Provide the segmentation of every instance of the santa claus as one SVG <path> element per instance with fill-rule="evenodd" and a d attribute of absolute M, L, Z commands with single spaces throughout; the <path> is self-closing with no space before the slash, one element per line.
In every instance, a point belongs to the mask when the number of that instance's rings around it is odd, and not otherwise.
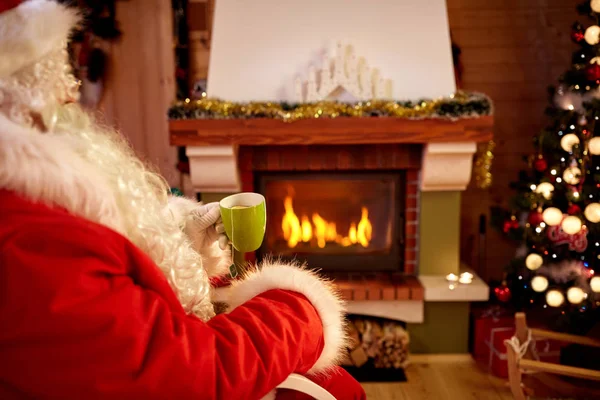
<path fill-rule="evenodd" d="M 261 266 L 227 288 L 228 312 L 215 316 L 210 278 L 227 272 L 229 255 L 219 249 L 219 208 L 212 204 L 202 205 L 187 199 L 170 199 L 165 181 L 140 161 L 119 134 L 94 122 L 76 103 L 78 83 L 69 70 L 65 45 L 70 31 L 78 19 L 76 11 L 49 0 L 0 0 L 0 316 L 0 398 L 121 399 L 261 399 L 293 372 L 306 375 L 340 399 L 363 399 L 365 395 L 359 384 L 334 365 L 344 349 L 343 305 L 330 285 L 305 268 L 273 262 Z M 297 393 L 280 391 L 277 398 L 302 398 Z"/>

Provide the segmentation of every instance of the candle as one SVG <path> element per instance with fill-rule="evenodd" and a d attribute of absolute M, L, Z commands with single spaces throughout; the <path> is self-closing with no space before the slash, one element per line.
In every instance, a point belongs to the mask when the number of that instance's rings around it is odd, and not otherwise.
<path fill-rule="evenodd" d="M 459 278 L 459 282 L 462 284 L 468 284 L 472 283 L 473 278 L 473 274 L 472 274 L 468 272 L 464 272 L 463 274 L 462 272 Z"/>
<path fill-rule="evenodd" d="M 451 273 L 446 276 L 446 280 L 449 282 L 457 282 L 459 279 L 460 278 L 456 275 L 452 273 Z"/>

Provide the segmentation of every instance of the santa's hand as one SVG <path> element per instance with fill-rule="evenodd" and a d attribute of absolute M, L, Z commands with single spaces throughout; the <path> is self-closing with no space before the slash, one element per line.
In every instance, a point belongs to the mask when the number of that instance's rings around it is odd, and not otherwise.
<path fill-rule="evenodd" d="M 193 211 L 192 216 L 191 226 L 188 225 L 188 230 L 191 234 L 194 244 L 198 248 L 205 248 L 210 246 L 218 239 L 221 249 L 225 249 L 228 242 L 227 238 L 224 234 L 224 228 L 220 213 L 219 203 L 215 202 L 199 206 Z"/>

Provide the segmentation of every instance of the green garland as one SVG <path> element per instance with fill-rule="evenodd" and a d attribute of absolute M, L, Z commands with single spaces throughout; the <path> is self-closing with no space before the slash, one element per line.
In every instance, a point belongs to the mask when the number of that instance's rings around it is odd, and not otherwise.
<path fill-rule="evenodd" d="M 176 102 L 169 110 L 168 115 L 170 120 L 203 119 L 243 119 L 266 118 L 277 119 L 289 122 L 305 119 L 348 117 L 391 117 L 413 119 L 435 118 L 452 119 L 469 118 L 492 115 L 493 109 L 491 100 L 483 94 L 459 92 L 454 95 L 436 100 L 408 101 L 389 101 L 377 100 L 367 101 L 350 104 L 331 101 L 324 101 L 316 103 L 308 103 L 292 104 L 281 102 L 262 102 L 236 103 L 215 99 L 203 98 L 199 100 L 192 100 L 188 99 Z"/>

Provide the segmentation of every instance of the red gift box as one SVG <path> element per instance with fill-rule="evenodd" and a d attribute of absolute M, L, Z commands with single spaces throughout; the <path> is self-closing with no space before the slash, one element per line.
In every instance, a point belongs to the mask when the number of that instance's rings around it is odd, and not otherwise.
<path fill-rule="evenodd" d="M 473 352 L 472 354 L 475 360 L 484 364 L 489 364 L 490 354 L 490 348 L 492 329 L 514 327 L 514 316 L 510 315 L 502 315 L 498 316 L 497 313 L 492 313 L 486 312 L 475 318 L 474 325 L 474 335 Z"/>
<path fill-rule="evenodd" d="M 508 378 L 507 350 L 504 342 L 512 337 L 515 333 L 515 327 L 501 327 L 499 328 L 493 328 L 490 333 L 490 341 L 486 342 L 488 345 L 489 357 L 488 366 L 491 373 L 499 377 L 504 378 Z"/>

